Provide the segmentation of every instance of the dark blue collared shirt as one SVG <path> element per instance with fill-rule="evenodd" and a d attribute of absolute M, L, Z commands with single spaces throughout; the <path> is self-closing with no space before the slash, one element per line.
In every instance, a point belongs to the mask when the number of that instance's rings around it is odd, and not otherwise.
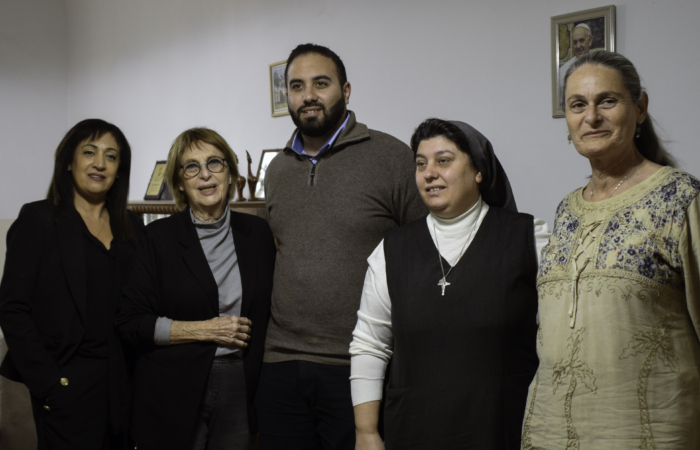
<path fill-rule="evenodd" d="M 303 148 L 303 144 L 301 136 L 299 131 L 296 133 L 291 147 L 293 151 L 302 156 L 305 156 L 315 165 L 322 155 L 329 150 L 339 135 L 345 128 L 349 120 L 350 115 L 351 114 L 347 113 L 345 121 L 343 123 L 332 137 L 326 142 L 315 156 L 311 156 L 306 153 Z"/>

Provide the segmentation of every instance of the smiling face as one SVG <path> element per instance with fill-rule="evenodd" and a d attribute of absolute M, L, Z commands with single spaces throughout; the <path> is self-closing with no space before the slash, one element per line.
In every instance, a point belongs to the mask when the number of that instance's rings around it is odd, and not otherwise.
<path fill-rule="evenodd" d="M 577 150 L 582 155 L 588 158 L 607 158 L 619 155 L 623 152 L 634 148 L 634 136 L 637 125 L 642 123 L 646 117 L 647 98 L 645 94 L 639 102 L 635 103 L 624 85 L 622 78 L 616 70 L 597 65 L 587 64 L 579 68 L 569 77 L 566 89 L 566 118 L 568 129 Z"/>
<path fill-rule="evenodd" d="M 437 216 L 446 219 L 454 218 L 468 211 L 479 198 L 479 184 L 482 180 L 482 174 L 477 171 L 468 155 L 459 149 L 454 142 L 442 136 L 420 141 L 416 154 L 416 180 L 417 186 L 423 200 L 431 212 Z"/>
<path fill-rule="evenodd" d="M 310 53 L 295 58 L 290 65 L 287 72 L 288 82 L 288 103 L 289 111 L 293 121 L 304 136 L 315 137 L 331 137 L 333 132 L 342 124 L 346 114 L 346 106 L 349 101 L 350 91 L 350 84 L 340 85 L 335 64 L 331 59 L 316 53 Z"/>
<path fill-rule="evenodd" d="M 582 27 L 574 28 L 573 35 L 573 44 L 574 52 L 576 57 L 581 57 L 589 53 L 590 49 L 593 39 L 592 35 L 589 34 L 588 30 Z"/>
<path fill-rule="evenodd" d="M 75 150 L 73 160 L 68 167 L 72 174 L 74 183 L 74 195 L 82 198 L 91 202 L 101 202 L 105 200 L 107 193 L 114 183 L 120 163 L 119 147 L 111 133 L 105 133 L 100 138 L 93 140 L 88 139 L 80 143 Z"/>
<path fill-rule="evenodd" d="M 210 172 L 205 163 L 214 157 L 225 160 L 224 153 L 208 143 L 200 143 L 185 150 L 180 159 L 180 163 L 183 167 L 192 162 L 201 164 L 199 174 L 193 177 L 187 177 L 184 173 L 183 169 L 179 169 L 178 189 L 186 194 L 189 204 L 196 216 L 217 217 L 228 201 L 230 172 L 227 164 L 224 164 L 224 169 L 218 173 Z"/>

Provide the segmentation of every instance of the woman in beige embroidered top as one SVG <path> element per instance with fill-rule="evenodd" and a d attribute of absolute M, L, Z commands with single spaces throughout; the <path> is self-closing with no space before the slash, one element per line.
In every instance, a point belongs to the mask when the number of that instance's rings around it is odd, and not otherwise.
<path fill-rule="evenodd" d="M 567 127 L 577 151 L 589 161 L 593 173 L 589 184 L 569 194 L 558 207 L 553 234 L 543 252 L 538 277 L 539 310 L 538 351 L 540 366 L 529 391 L 522 443 L 524 449 L 700 449 L 700 329 L 700 206 L 697 199 L 700 182 L 693 176 L 671 167 L 672 161 L 660 145 L 647 112 L 648 97 L 631 62 L 618 53 L 594 52 L 580 58 L 567 72 L 564 86 Z"/>

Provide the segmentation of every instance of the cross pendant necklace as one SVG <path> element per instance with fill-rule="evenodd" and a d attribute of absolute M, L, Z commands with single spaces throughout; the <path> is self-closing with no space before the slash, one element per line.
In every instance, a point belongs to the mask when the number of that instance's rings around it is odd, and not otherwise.
<path fill-rule="evenodd" d="M 446 287 L 452 283 L 447 282 L 445 278 L 442 278 L 438 283 L 439 287 L 440 285 L 442 289 L 442 294 L 440 295 L 444 296 Z"/>
<path fill-rule="evenodd" d="M 472 227 L 461 251 L 457 259 L 454 264 L 450 268 L 446 274 L 442 263 L 442 259 L 438 239 L 438 235 L 436 230 L 434 220 L 433 223 L 433 230 L 435 237 L 435 242 L 438 252 L 438 256 L 440 264 L 441 271 L 443 275 L 438 284 L 441 288 L 441 295 L 445 297 L 445 291 L 447 286 L 452 285 L 446 279 L 454 267 L 459 261 L 463 255 L 479 223 L 478 220 L 481 214 L 482 206 L 481 204 L 478 211 L 476 214 L 477 219 Z"/>

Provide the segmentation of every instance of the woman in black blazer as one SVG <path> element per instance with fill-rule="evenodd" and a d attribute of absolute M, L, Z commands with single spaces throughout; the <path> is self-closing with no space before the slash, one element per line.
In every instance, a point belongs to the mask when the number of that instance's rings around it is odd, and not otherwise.
<path fill-rule="evenodd" d="M 12 380 L 24 383 L 29 389 L 40 449 L 118 449 L 126 446 L 126 404 L 122 401 L 128 398 L 128 376 L 120 343 L 113 326 L 116 305 L 143 227 L 138 217 L 126 210 L 128 195 L 131 153 L 127 140 L 117 127 L 102 120 L 90 119 L 76 124 L 66 135 L 56 150 L 54 171 L 47 199 L 24 205 L 8 233 L 6 262 L 0 290 L 0 324 L 8 346 L 8 353 L 0 368 L 0 374 Z"/>
<path fill-rule="evenodd" d="M 261 365 L 269 313 L 275 253 L 275 244 L 267 222 L 259 217 L 230 211 L 229 200 L 233 194 L 238 174 L 235 155 L 222 137 L 210 129 L 195 128 L 184 132 L 175 140 L 169 154 L 166 170 L 166 178 L 182 211 L 167 218 L 153 222 L 146 227 L 146 239 L 118 308 L 117 326 L 122 339 L 140 350 L 140 355 L 135 367 L 132 434 L 139 450 L 158 449 L 247 449 L 257 426 L 252 404 Z"/>

